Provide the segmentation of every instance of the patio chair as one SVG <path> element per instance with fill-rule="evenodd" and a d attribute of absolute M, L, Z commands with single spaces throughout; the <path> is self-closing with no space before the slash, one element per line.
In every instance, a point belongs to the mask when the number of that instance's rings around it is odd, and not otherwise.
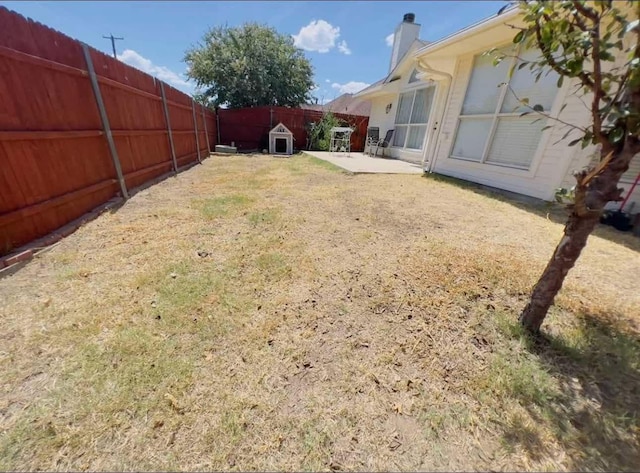
<path fill-rule="evenodd" d="M 387 131 L 387 132 L 384 139 L 379 140 L 372 145 L 375 147 L 374 156 L 377 156 L 378 149 L 382 147 L 382 156 L 384 159 L 384 149 L 390 146 L 392 138 L 393 138 L 394 129 L 391 129 Z"/>
<path fill-rule="evenodd" d="M 379 127 L 367 127 L 367 132 L 365 144 L 365 156 L 367 153 L 367 149 L 369 155 L 371 155 L 372 149 L 375 143 L 379 141 Z"/>

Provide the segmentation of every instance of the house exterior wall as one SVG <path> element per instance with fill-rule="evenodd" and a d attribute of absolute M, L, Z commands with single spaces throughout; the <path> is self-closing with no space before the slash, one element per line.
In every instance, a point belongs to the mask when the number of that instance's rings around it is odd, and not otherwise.
<path fill-rule="evenodd" d="M 380 131 L 380 138 L 384 137 L 387 131 L 394 128 L 399 98 L 401 93 L 418 89 L 429 85 L 425 82 L 421 81 L 410 83 L 408 82 L 413 68 L 409 67 L 401 72 L 401 78 L 389 88 L 389 93 L 371 99 L 371 111 L 369 122 L 369 127 L 379 127 Z M 421 163 L 425 153 L 424 149 L 420 150 L 403 149 L 397 147 L 391 146 L 385 149 L 385 156 L 403 160 L 415 163 Z M 444 100 L 441 100 L 440 95 L 436 92 L 435 102 L 432 107 L 430 117 L 431 123 L 433 118 L 444 105 Z M 391 104 L 391 108 L 387 114 L 386 108 L 388 104 Z M 430 123 L 427 130 L 427 137 L 432 127 Z M 383 154 L 379 151 L 379 155 Z"/>
<path fill-rule="evenodd" d="M 568 143 L 578 136 L 578 132 L 572 133 L 563 139 L 569 128 L 559 123 L 543 133 L 538 150 L 531 167 L 528 171 L 493 165 L 465 161 L 450 157 L 459 117 L 471 73 L 474 54 L 461 57 L 451 86 L 452 90 L 448 110 L 443 119 L 439 142 L 436 147 L 434 172 L 475 182 L 547 200 L 553 200 L 557 188 L 562 187 L 570 188 L 576 183 L 572 173 L 589 165 L 594 158 L 595 147 L 591 146 L 583 149 L 578 145 L 569 148 Z M 571 81 L 559 90 L 551 114 L 566 122 L 581 126 L 589 125 L 589 117 L 583 102 L 589 103 L 590 97 L 580 97 L 569 92 L 576 89 L 576 81 Z M 640 188 L 636 187 L 628 204 L 635 202 L 636 210 L 640 210 Z M 632 185 L 632 179 L 627 177 L 619 185 L 625 189 L 624 197 Z M 620 203 L 610 203 L 607 208 L 618 208 Z M 636 157 L 634 163 L 640 158 Z"/>
<path fill-rule="evenodd" d="M 459 57 L 458 63 L 451 86 L 450 101 L 441 125 L 440 142 L 436 149 L 434 172 L 475 182 L 547 200 L 552 199 L 558 176 L 558 166 L 567 165 L 571 157 L 567 155 L 566 150 L 562 153 L 549 145 L 556 134 L 561 132 L 556 130 L 557 127 L 544 131 L 541 138 L 541 143 L 529 170 L 524 170 L 489 164 L 466 161 L 450 157 L 461 110 L 472 69 L 474 53 Z M 558 92 L 552 111 L 552 115 L 560 108 L 566 87 Z"/>
<path fill-rule="evenodd" d="M 399 98 L 399 93 L 373 98 L 372 103 L 371 114 L 369 120 L 369 127 L 379 127 L 380 131 L 380 137 L 383 138 L 389 129 L 395 128 L 395 120 Z M 416 163 L 421 163 L 423 156 L 422 150 L 405 150 L 392 146 L 388 146 L 384 151 L 385 157 L 390 157 L 404 160 Z M 386 114 L 386 105 L 392 104 L 390 111 Z M 378 155 L 382 156 L 382 151 L 379 149 Z"/>
<path fill-rule="evenodd" d="M 510 42 L 514 32 L 504 25 L 498 25 L 435 52 L 416 56 L 434 70 L 453 75 L 449 88 L 446 81 L 440 82 L 431 116 L 428 132 L 431 136 L 431 140 L 422 151 L 409 151 L 391 147 L 386 150 L 385 155 L 413 162 L 429 162 L 430 169 L 435 172 L 547 200 L 553 200 L 558 187 L 572 187 L 575 183 L 572 173 L 590 164 L 595 152 L 595 147 L 582 148 L 578 145 L 569 148 L 568 143 L 579 136 L 577 131 L 565 136 L 569 128 L 562 124 L 549 119 L 546 124 L 554 126 L 543 131 L 530 168 L 526 170 L 486 163 L 481 163 L 452 158 L 451 154 L 462 107 L 473 66 L 474 55 L 485 51 L 490 47 Z M 399 94 L 417 85 L 407 83 L 414 62 L 407 61 L 395 75 L 401 75 L 401 79 L 384 85 L 384 94 L 373 98 L 370 126 L 379 126 L 381 135 L 394 126 Z M 551 116 L 579 126 L 589 126 L 590 116 L 583 102 L 590 103 L 590 97 L 580 97 L 572 92 L 578 89 L 576 81 L 565 80 L 563 87 L 559 89 L 550 112 Z M 636 156 L 629 171 L 620 183 L 625 196 L 640 168 L 640 156 Z M 637 186 L 625 209 L 629 210 L 629 204 L 635 201 L 635 211 L 640 210 L 640 186 Z M 609 63 L 609 67 L 623 64 L 625 59 L 621 56 L 616 63 Z M 620 203 L 610 203 L 607 208 L 618 208 Z M 387 114 L 385 108 L 390 102 L 393 106 Z"/>
<path fill-rule="evenodd" d="M 378 127 L 380 131 L 380 137 L 383 138 L 388 130 L 394 127 L 395 116 L 398 100 L 398 94 L 394 95 L 389 95 L 379 96 L 371 99 L 371 111 L 369 119 L 369 127 Z M 391 110 L 386 114 L 386 107 L 388 104 L 392 104 Z"/>

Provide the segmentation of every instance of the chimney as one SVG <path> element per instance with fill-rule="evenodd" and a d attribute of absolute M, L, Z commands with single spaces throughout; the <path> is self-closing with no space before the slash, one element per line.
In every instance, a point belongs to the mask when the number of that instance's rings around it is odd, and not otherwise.
<path fill-rule="evenodd" d="M 389 73 L 393 69 L 404 56 L 406 54 L 414 40 L 418 39 L 421 25 L 415 23 L 415 13 L 406 13 L 403 17 L 403 21 L 395 28 L 394 37 Z"/>

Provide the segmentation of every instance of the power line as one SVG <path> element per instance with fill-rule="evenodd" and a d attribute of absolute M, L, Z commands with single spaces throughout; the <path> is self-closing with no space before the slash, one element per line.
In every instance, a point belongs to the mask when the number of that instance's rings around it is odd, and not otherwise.
<path fill-rule="evenodd" d="M 115 37 L 111 34 L 110 36 L 104 36 L 103 34 L 103 38 L 111 40 L 113 53 L 113 57 L 117 59 L 116 49 L 115 44 L 115 40 L 122 40 L 125 38 L 121 37 Z"/>

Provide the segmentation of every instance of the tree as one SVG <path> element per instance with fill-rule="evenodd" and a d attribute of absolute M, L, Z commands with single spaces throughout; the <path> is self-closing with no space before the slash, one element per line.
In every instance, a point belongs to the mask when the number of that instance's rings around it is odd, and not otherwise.
<path fill-rule="evenodd" d="M 208 108 L 215 109 L 216 105 L 215 100 L 211 97 L 207 95 L 204 93 L 197 91 L 192 96 L 192 97 L 195 102 L 200 104 Z"/>
<path fill-rule="evenodd" d="M 301 50 L 294 46 L 292 38 L 281 34 L 269 27 L 249 22 L 240 27 L 232 28 L 225 26 L 210 29 L 204 36 L 201 44 L 187 51 L 184 59 L 188 66 L 188 74 L 203 91 L 199 100 L 204 103 L 208 99 L 214 106 L 226 105 L 232 108 L 260 106 L 297 106 L 310 99 L 310 91 L 314 85 L 312 78 L 313 71 L 310 63 Z"/>
<path fill-rule="evenodd" d="M 525 26 L 521 27 L 513 39 L 514 44 L 537 48 L 541 54 L 536 61 L 523 61 L 537 76 L 536 80 L 551 69 L 559 75 L 558 87 L 565 78 L 575 81 L 581 94 L 586 98 L 590 124 L 584 128 L 565 123 L 570 129 L 566 136 L 577 129 L 581 135 L 568 146 L 581 144 L 583 148 L 595 144 L 599 150 L 598 163 L 588 169 L 574 173 L 576 183 L 563 236 L 540 278 L 534 286 L 530 299 L 520 317 L 521 324 L 530 332 L 537 333 L 568 272 L 574 265 L 592 232 L 597 225 L 607 203 L 621 200 L 622 189 L 617 188 L 619 181 L 634 156 L 640 152 L 640 61 L 640 2 L 586 1 L 537 1 L 525 0 L 519 2 Z M 542 106 L 530 105 L 527 97 L 517 98 L 532 111 L 524 113 L 542 113 Z"/>

